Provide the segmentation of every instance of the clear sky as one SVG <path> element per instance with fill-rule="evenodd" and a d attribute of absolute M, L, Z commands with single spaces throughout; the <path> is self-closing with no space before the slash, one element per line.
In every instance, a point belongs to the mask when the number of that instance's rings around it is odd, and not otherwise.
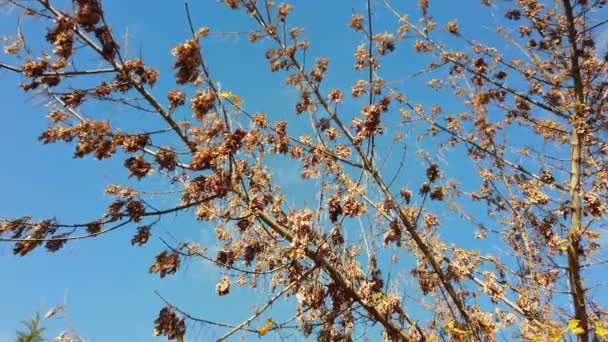
<path fill-rule="evenodd" d="M 84 337 L 98 341 L 153 341 L 153 323 L 162 304 L 154 290 L 196 316 L 235 324 L 250 315 L 254 304 L 259 303 L 250 293 L 233 288 L 233 293 L 225 298 L 215 296 L 216 271 L 206 264 L 187 262 L 178 274 L 159 281 L 157 275 L 148 274 L 147 269 L 163 246 L 155 235 L 145 247 L 132 247 L 129 243 L 135 227 L 131 226 L 97 238 L 70 243 L 56 254 L 50 254 L 40 249 L 23 258 L 13 256 L 11 245 L 0 244 L 0 342 L 12 340 L 21 320 L 30 318 L 38 308 L 44 313 L 52 306 L 67 301 L 71 321 Z M 86 222 L 100 215 L 110 200 L 102 194 L 106 184 L 125 182 L 127 174 L 120 158 L 100 162 L 90 158 L 72 159 L 73 146 L 60 144 L 43 146 L 36 139 L 47 125 L 44 101 L 32 94 L 22 92 L 17 86 L 22 77 L 0 69 L 0 92 L 2 127 L 0 138 L 1 163 L 0 168 L 0 217 L 13 217 L 26 214 L 39 218 L 56 216 L 66 222 Z M 296 125 L 292 109 L 298 94 L 283 85 L 284 74 L 271 74 L 263 54 L 266 44 L 250 45 L 245 36 L 211 36 L 205 40 L 203 51 L 211 66 L 212 74 L 222 87 L 241 95 L 249 112 L 265 111 L 274 120 L 284 119 Z M 189 33 L 182 1 L 136 0 L 104 0 L 106 15 L 117 37 L 128 33 L 130 57 L 141 55 L 146 63 L 160 68 L 161 78 L 154 92 L 161 95 L 172 87 L 170 49 L 189 37 Z M 361 0 L 294 0 L 293 20 L 306 29 L 305 36 L 311 40 L 310 62 L 319 56 L 328 56 L 331 60 L 329 76 L 325 88 L 341 87 L 346 90 L 360 76 L 352 70 L 354 48 L 364 40 L 346 26 L 352 13 L 363 13 L 365 2 Z M 484 37 L 494 29 L 491 11 L 480 9 L 478 0 L 460 1 L 436 0 L 431 9 L 440 22 L 449 16 L 459 17 L 462 31 Z M 255 26 L 242 12 L 232 12 L 215 0 L 191 0 L 192 15 L 196 26 L 210 26 L 212 32 L 247 30 Z M 212 227 L 189 219 L 186 214 L 162 220 L 156 231 L 163 237 L 167 231 L 176 236 L 211 243 Z M 391 80 L 396 80 L 420 69 L 422 62 L 407 43 L 397 47 L 410 52 L 387 58 L 385 72 L 392 72 Z M 134 128 L 144 120 L 155 120 L 147 114 L 137 113 L 118 106 L 106 115 Z M 277 182 L 291 191 L 302 191 L 295 167 L 276 165 Z M 17 23 L 16 12 L 0 7 L 0 35 L 15 35 Z M 219 330 L 192 324 L 188 341 L 206 341 L 214 338 Z M 430 106 L 439 100 L 417 82 L 410 87 L 404 86 L 409 94 Z M 386 10 L 373 13 L 376 31 L 394 30 L 394 19 Z M 38 21 L 27 17 L 23 23 L 27 40 L 39 45 L 42 31 L 30 36 L 28 27 L 41 27 Z M 48 337 L 66 327 L 61 320 L 44 321 L 49 330 Z M 471 171 L 466 164 L 451 168 L 451 177 L 457 178 Z M 149 187 L 161 190 L 166 183 L 149 183 Z M 413 10 L 416 1 L 409 2 L 402 10 Z M 86 108 L 94 116 L 95 107 L 90 103 Z M 375 6 L 382 7 L 382 1 L 372 0 Z M 311 198 L 305 194 L 300 199 L 305 202 Z M 459 232 L 447 232 L 454 238 Z"/>

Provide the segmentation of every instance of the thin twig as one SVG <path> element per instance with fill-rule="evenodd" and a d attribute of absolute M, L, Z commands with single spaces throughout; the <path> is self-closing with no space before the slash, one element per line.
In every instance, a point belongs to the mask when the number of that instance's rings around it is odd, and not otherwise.
<path fill-rule="evenodd" d="M 300 278 L 294 281 L 287 286 L 273 297 L 262 307 L 256 310 L 254 314 L 221 337 L 216 341 L 219 342 L 223 341 L 238 331 L 249 325 L 252 321 L 258 317 L 272 305 L 275 301 L 281 297 L 297 284 L 304 279 L 310 274 L 317 269 L 318 266 L 314 266 L 314 267 L 303 273 Z"/>

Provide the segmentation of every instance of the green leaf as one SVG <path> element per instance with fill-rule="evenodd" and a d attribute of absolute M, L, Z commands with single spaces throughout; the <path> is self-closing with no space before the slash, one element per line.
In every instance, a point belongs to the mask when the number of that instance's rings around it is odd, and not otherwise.
<path fill-rule="evenodd" d="M 17 331 L 17 338 L 15 342 L 41 342 L 45 340 L 42 334 L 44 332 L 45 328 L 39 326 L 40 320 L 40 314 L 41 313 L 37 312 L 34 318 L 28 321 L 22 321 L 22 324 L 26 326 L 27 331 Z"/>

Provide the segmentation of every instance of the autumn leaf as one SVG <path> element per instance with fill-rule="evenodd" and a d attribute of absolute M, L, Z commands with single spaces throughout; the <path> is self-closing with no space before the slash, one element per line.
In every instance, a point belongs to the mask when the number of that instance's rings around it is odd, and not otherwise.
<path fill-rule="evenodd" d="M 266 335 L 269 330 L 274 324 L 273 320 L 271 319 L 267 319 L 265 325 L 259 328 L 259 335 L 262 336 Z"/>
<path fill-rule="evenodd" d="M 607 329 L 603 327 L 601 322 L 596 322 L 596 325 L 595 334 L 601 337 L 608 335 L 608 329 Z"/>
<path fill-rule="evenodd" d="M 236 104 L 240 104 L 244 102 L 243 101 L 242 98 L 229 91 L 221 91 L 223 92 L 219 92 L 218 95 L 221 98 L 226 98 Z"/>
<path fill-rule="evenodd" d="M 580 320 L 576 319 L 573 319 L 570 321 L 569 322 L 567 327 L 569 331 L 570 330 L 577 328 L 580 323 Z"/>
<path fill-rule="evenodd" d="M 444 325 L 449 332 L 463 335 L 468 333 L 468 331 L 456 327 L 453 321 L 449 321 L 445 323 L 444 324 Z"/>
<path fill-rule="evenodd" d="M 574 334 L 579 335 L 586 333 L 584 332 L 586 331 L 582 328 L 580 327 L 576 327 L 578 328 L 575 328 L 571 330 Z"/>
<path fill-rule="evenodd" d="M 585 330 L 581 327 L 579 327 L 580 322 L 581 321 L 577 319 L 573 319 L 568 323 L 567 330 L 569 330 L 576 335 L 580 335 L 585 333 Z"/>

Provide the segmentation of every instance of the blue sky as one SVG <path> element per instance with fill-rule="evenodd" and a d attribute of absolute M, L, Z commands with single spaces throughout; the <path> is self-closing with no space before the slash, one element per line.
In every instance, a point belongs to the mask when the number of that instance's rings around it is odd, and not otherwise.
<path fill-rule="evenodd" d="M 154 320 L 163 303 L 153 293 L 157 290 L 174 303 L 204 318 L 236 323 L 248 316 L 255 301 L 248 294 L 242 294 L 233 286 L 232 300 L 216 297 L 214 289 L 218 273 L 205 264 L 190 262 L 176 275 L 160 281 L 157 276 L 148 274 L 147 269 L 162 245 L 155 237 L 143 248 L 132 247 L 129 243 L 135 226 L 95 239 L 69 244 L 57 254 L 36 251 L 24 258 L 13 257 L 10 245 L 0 245 L 0 267 L 4 270 L 0 290 L 0 341 L 10 341 L 20 326 L 19 321 L 30 317 L 38 308 L 44 312 L 67 298 L 70 318 L 83 336 L 98 341 L 151 341 Z M 0 70 L 0 86 L 2 90 L 4 133 L 0 138 L 0 146 L 5 146 L 3 166 L 0 170 L 0 188 L 4 189 L 0 202 L 0 216 L 8 217 L 26 214 L 36 217 L 56 216 L 67 222 L 87 221 L 103 212 L 109 200 L 102 193 L 107 184 L 125 182 L 126 174 L 119 159 L 101 162 L 87 158 L 80 160 L 72 159 L 73 147 L 62 144 L 43 146 L 36 139 L 47 124 L 41 101 L 19 90 L 20 77 Z M 205 56 L 210 60 L 211 71 L 221 82 L 223 88 L 229 88 L 244 98 L 250 111 L 268 111 L 275 118 L 289 118 L 295 100 L 294 93 L 282 86 L 283 76 L 270 74 L 263 56 L 263 48 L 246 44 L 246 38 L 233 36 L 216 38 L 212 36 L 208 39 L 216 47 L 205 49 Z M 115 32 L 121 35 L 128 31 L 130 39 L 130 56 L 142 54 L 146 63 L 157 66 L 161 72 L 161 82 L 172 74 L 170 49 L 189 37 L 182 2 L 140 1 L 105 1 L 106 14 Z M 346 1 L 323 11 L 312 11 L 309 6 L 297 6 L 296 14 L 306 20 L 314 18 L 312 27 L 307 28 L 315 49 L 334 50 L 338 42 L 343 45 L 341 58 L 350 60 L 352 44 L 360 40 L 345 27 L 353 8 L 362 8 L 361 4 Z M 213 1 L 190 4 L 196 25 L 210 27 L 215 31 L 235 31 L 249 29 L 253 23 L 243 20 L 242 13 L 231 12 Z M 195 240 L 207 239 L 213 228 L 179 217 L 163 220 L 158 228 L 179 236 L 188 236 Z M 108 115 L 114 118 L 127 114 L 125 125 L 136 125 L 142 120 L 151 120 L 144 115 L 117 108 Z M 0 21 L 0 35 L 14 35 L 17 21 L 14 13 L 7 13 Z M 191 338 L 202 341 L 209 340 L 216 334 L 213 330 L 192 326 Z M 65 328 L 65 323 L 59 320 L 44 322 L 50 329 L 48 337 Z M 293 169 L 277 170 L 288 182 L 294 182 Z M 24 27 L 32 26 L 40 24 L 26 19 Z M 332 20 L 338 29 L 326 30 Z M 39 40 L 32 34 L 30 41 Z M 155 89 L 160 95 L 163 88 Z"/>
<path fill-rule="evenodd" d="M 21 320 L 30 317 L 38 309 L 44 311 L 67 300 L 71 320 L 84 337 L 98 341 L 153 341 L 153 322 L 163 303 L 154 294 L 155 290 L 187 311 L 204 318 L 236 324 L 251 314 L 253 305 L 260 302 L 249 292 L 234 288 L 230 298 L 218 298 L 214 291 L 218 273 L 208 265 L 194 261 L 186 263 L 178 274 L 160 281 L 157 276 L 148 274 L 147 269 L 163 246 L 155 235 L 145 247 L 132 247 L 129 243 L 135 227 L 129 227 L 98 238 L 71 243 L 55 254 L 36 251 L 24 258 L 13 257 L 10 245 L 0 244 L 0 268 L 3 272 L 0 288 L 0 342 L 10 341 Z M 66 222 L 88 221 L 102 213 L 110 200 L 102 194 L 106 184 L 127 182 L 121 158 L 101 162 L 88 158 L 72 160 L 73 146 L 59 144 L 43 146 L 36 139 L 47 126 L 46 111 L 40 98 L 21 91 L 16 85 L 22 80 L 18 75 L 0 70 L 3 129 L 0 138 L 2 161 L 0 168 L 0 217 L 13 217 L 25 214 L 40 218 L 56 216 Z M 244 36 L 210 36 L 204 43 L 203 51 L 211 67 L 212 76 L 221 82 L 222 87 L 243 97 L 249 112 L 265 111 L 272 120 L 286 120 L 295 127 L 308 123 L 305 117 L 294 118 L 293 106 L 297 100 L 297 93 L 283 85 L 284 74 L 271 74 L 263 55 L 267 44 L 250 45 Z M 172 59 L 170 49 L 189 37 L 182 1 L 105 0 L 105 12 L 116 35 L 121 36 L 128 32 L 130 57 L 142 56 L 146 63 L 160 68 L 161 78 L 153 92 L 162 94 L 174 86 L 170 80 Z M 353 13 L 363 13 L 365 1 L 358 0 L 301 0 L 293 2 L 295 9 L 292 20 L 306 29 L 305 36 L 311 40 L 310 63 L 318 56 L 330 57 L 330 70 L 325 89 L 341 87 L 345 90 L 362 75 L 352 70 L 354 48 L 364 39 L 345 25 Z M 198 27 L 209 26 L 214 31 L 244 31 L 254 26 L 241 12 L 233 12 L 213 0 L 191 1 L 193 20 Z M 477 1 L 470 0 L 457 8 L 445 5 L 452 2 L 438 0 L 432 10 L 441 23 L 449 16 L 458 17 L 462 30 L 470 35 L 489 37 L 493 21 L 491 12 L 480 8 Z M 180 215 L 162 220 L 156 231 L 212 244 L 213 227 L 191 220 L 189 215 Z M 423 60 L 411 51 L 410 43 L 397 46 L 410 51 L 387 57 L 383 72 L 392 74 L 396 80 L 417 71 L 424 65 Z M 148 114 L 136 113 L 121 107 L 104 108 L 103 114 L 130 127 L 160 123 Z M 275 164 L 276 181 L 289 191 L 301 193 L 306 189 L 295 176 L 297 168 Z M 412 97 L 430 106 L 439 102 L 450 104 L 445 98 L 437 98 L 417 81 L 402 85 Z M 14 35 L 17 21 L 15 13 L 0 9 L 0 35 Z M 394 17 L 385 10 L 374 13 L 375 32 L 394 30 Z M 40 23 L 28 18 L 24 23 L 26 39 L 40 47 Z M 217 336 L 218 330 L 193 325 L 189 336 L 191 340 L 205 341 Z M 415 189 L 424 173 L 406 170 L 400 182 Z M 459 178 L 471 172 L 470 164 L 458 161 L 450 170 L 450 177 Z M 44 323 L 51 329 L 49 336 L 66 326 L 62 321 L 52 320 Z M 168 184 L 154 177 L 156 183 L 148 182 L 149 189 L 161 189 Z M 464 242 L 457 237 L 462 231 L 444 232 L 449 241 Z M 99 115 L 93 103 L 83 108 L 92 116 Z M 38 27 L 38 37 L 30 36 L 28 27 Z M 312 194 L 305 194 L 298 199 L 304 203 L 312 200 Z M 411 2 L 400 10 L 413 11 L 416 1 Z M 390 160 L 387 168 L 394 167 L 399 160 Z M 94 65 L 99 62 L 92 58 L 85 62 Z M 157 204 L 169 206 L 173 203 L 167 200 Z M 374 4 L 381 7 L 383 1 L 373 0 Z"/>

